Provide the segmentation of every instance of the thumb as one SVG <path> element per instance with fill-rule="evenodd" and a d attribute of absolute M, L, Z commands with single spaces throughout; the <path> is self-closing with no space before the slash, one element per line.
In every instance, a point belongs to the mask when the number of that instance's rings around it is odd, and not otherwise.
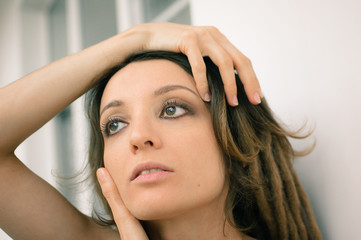
<path fill-rule="evenodd" d="M 129 211 L 124 204 L 122 200 L 118 190 L 111 176 L 108 171 L 104 168 L 99 168 L 97 171 L 97 177 L 101 187 L 102 192 L 110 207 L 113 214 L 114 220 L 117 226 L 122 240 L 132 239 L 137 240 L 144 240 L 148 238 L 143 228 L 140 223 Z"/>

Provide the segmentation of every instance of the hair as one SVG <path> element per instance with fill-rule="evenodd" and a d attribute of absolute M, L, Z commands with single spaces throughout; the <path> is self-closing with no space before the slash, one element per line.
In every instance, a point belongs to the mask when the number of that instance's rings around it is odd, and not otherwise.
<path fill-rule="evenodd" d="M 204 57 L 211 99 L 210 103 L 205 103 L 210 111 L 215 135 L 224 157 L 225 173 L 229 184 L 229 188 L 224 209 L 226 220 L 241 232 L 257 239 L 322 239 L 321 234 L 316 222 L 307 196 L 292 166 L 292 160 L 301 154 L 293 149 L 288 138 L 302 139 L 310 135 L 299 136 L 298 132 L 292 133 L 281 127 L 274 117 L 264 98 L 260 105 L 252 105 L 248 100 L 242 84 L 237 74 L 235 73 L 239 103 L 238 107 L 232 107 L 227 104 L 223 85 L 218 68 L 209 58 Z M 97 194 L 106 210 L 107 218 L 94 210 L 95 215 L 100 222 L 107 225 L 115 225 L 110 208 L 102 194 L 101 189 L 96 177 L 96 170 L 100 167 L 104 167 L 103 153 L 104 145 L 99 123 L 100 119 L 99 110 L 103 92 L 108 81 L 117 71 L 133 62 L 160 59 L 168 60 L 174 62 L 192 76 L 191 67 L 186 56 L 182 54 L 162 51 L 148 51 L 134 54 L 127 59 L 120 65 L 112 69 L 104 75 L 99 84 L 88 92 L 86 100 L 91 129 L 90 133 L 89 160 L 92 180 Z"/>

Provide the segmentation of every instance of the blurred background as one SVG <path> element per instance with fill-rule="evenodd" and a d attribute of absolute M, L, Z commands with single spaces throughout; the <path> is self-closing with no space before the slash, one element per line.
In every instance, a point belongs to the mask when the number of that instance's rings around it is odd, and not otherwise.
<path fill-rule="evenodd" d="M 297 129 L 305 122 L 315 131 L 313 136 L 317 143 L 315 150 L 308 156 L 295 160 L 295 167 L 308 194 L 324 239 L 360 239 L 359 234 L 361 227 L 361 125 L 361 2 L 357 0 L 308 0 L 300 1 L 278 0 L 271 1 L 261 0 L 109 0 L 0 0 L 0 88 L 26 74 L 52 61 L 85 48 L 139 23 L 146 22 L 172 22 L 197 25 L 215 25 L 244 53 L 251 59 L 267 100 L 278 118 L 292 129 Z M 63 186 L 66 180 L 57 176 L 70 177 L 77 173 L 85 164 L 87 147 L 87 121 L 84 115 L 82 98 L 81 97 L 18 147 L 16 154 L 29 168 L 42 177 L 64 194 L 76 207 L 86 214 L 90 214 L 91 193 L 79 184 L 67 189 Z M 307 146 L 312 140 L 304 142 L 292 142 L 297 149 Z M 11 239 L 0 228 L 0 239 Z"/>

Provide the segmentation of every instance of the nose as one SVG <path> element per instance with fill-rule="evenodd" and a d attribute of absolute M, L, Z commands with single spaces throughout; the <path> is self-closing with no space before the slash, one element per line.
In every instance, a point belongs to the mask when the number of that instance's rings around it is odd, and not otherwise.
<path fill-rule="evenodd" d="M 140 151 L 148 149 L 157 149 L 161 147 L 162 143 L 159 134 L 159 130 L 152 121 L 146 118 L 142 118 L 144 119 L 138 119 L 134 121 L 131 122 L 131 128 L 130 139 L 129 139 L 131 151 L 135 154 Z"/>

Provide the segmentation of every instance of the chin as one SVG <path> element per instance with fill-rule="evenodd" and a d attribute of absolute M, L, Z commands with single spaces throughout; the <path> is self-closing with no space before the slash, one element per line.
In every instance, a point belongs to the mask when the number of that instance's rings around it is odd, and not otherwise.
<path fill-rule="evenodd" d="M 126 206 L 132 214 L 135 217 L 140 220 L 146 221 L 155 220 L 168 219 L 176 216 L 192 208 L 192 204 L 188 202 L 188 206 L 184 201 L 182 201 L 178 198 L 174 198 L 169 196 L 157 195 L 158 196 L 134 198 L 130 198 L 132 201 L 125 201 Z"/>
<path fill-rule="evenodd" d="M 179 215 L 179 209 L 178 209 L 174 207 L 168 207 L 163 204 L 155 205 L 157 206 L 151 205 L 153 206 L 146 206 L 136 207 L 136 209 L 130 209 L 130 211 L 134 217 L 135 217 L 140 220 L 145 221 L 168 219 L 177 216 L 178 213 Z"/>
<path fill-rule="evenodd" d="M 128 205 L 127 203 L 126 205 L 129 210 L 136 219 L 144 221 L 164 220 L 174 218 L 194 211 L 195 209 L 200 208 L 208 203 L 205 199 L 192 199 L 194 198 L 187 199 L 177 198 L 175 199 L 165 196 L 158 198 L 141 198 L 147 200 L 137 201 L 133 201 Z"/>
<path fill-rule="evenodd" d="M 121 194 L 125 205 L 132 214 L 135 217 L 140 220 L 154 220 L 161 219 L 169 217 L 173 215 L 177 209 L 182 208 L 182 203 L 179 198 L 177 193 L 166 187 L 157 188 L 129 189 Z"/>

